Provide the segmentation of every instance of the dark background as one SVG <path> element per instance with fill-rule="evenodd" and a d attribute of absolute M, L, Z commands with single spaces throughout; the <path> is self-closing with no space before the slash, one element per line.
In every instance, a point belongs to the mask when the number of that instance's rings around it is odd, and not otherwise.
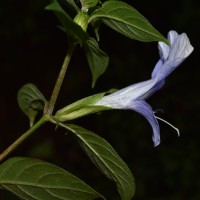
<path fill-rule="evenodd" d="M 169 30 L 175 30 L 180 33 L 186 32 L 195 49 L 191 56 L 176 70 L 168 77 L 164 88 L 147 100 L 154 109 L 160 108 L 165 111 L 161 116 L 180 129 L 181 136 L 177 137 L 176 131 L 160 121 L 161 133 L 161 144 L 155 148 L 151 139 L 152 130 L 145 118 L 132 111 L 115 111 L 105 112 L 100 115 L 92 115 L 73 122 L 95 132 L 109 141 L 130 168 L 135 178 L 136 184 L 136 194 L 134 199 L 139 200 L 145 199 L 152 200 L 180 200 L 185 199 L 196 200 L 200 199 L 199 151 L 200 149 L 199 116 L 200 96 L 198 82 L 199 78 L 199 33 L 200 7 L 196 0 L 169 0 L 165 2 L 156 0 L 152 1 L 142 0 L 129 1 L 139 11 L 165 36 Z M 18 89 L 26 83 L 31 82 L 37 85 L 46 97 L 49 98 L 65 54 L 67 50 L 67 40 L 65 34 L 57 28 L 58 22 L 53 13 L 43 10 L 49 1 L 33 0 L 20 1 L 8 0 L 0 0 L 0 114 L 0 153 L 6 148 L 28 128 L 28 120 L 18 107 L 16 97 Z M 82 51 L 79 47 L 75 52 L 59 97 L 56 108 L 60 108 L 80 98 L 112 88 L 122 88 L 131 84 L 148 79 L 154 66 L 158 59 L 157 42 L 143 43 L 129 39 L 102 25 L 100 47 L 110 55 L 110 65 L 106 72 L 99 80 L 95 88 L 91 90 L 91 75 Z M 55 132 L 55 127 L 50 124 L 46 124 L 20 146 L 11 156 L 28 156 L 43 159 L 62 167 L 85 181 L 98 191 L 104 194 L 107 199 L 115 200 L 119 198 L 116 193 L 114 184 L 106 179 L 93 165 L 81 149 L 75 137 L 71 134 L 65 135 L 65 130 L 59 129 Z M 18 199 L 10 193 L 0 190 L 0 199 Z"/>

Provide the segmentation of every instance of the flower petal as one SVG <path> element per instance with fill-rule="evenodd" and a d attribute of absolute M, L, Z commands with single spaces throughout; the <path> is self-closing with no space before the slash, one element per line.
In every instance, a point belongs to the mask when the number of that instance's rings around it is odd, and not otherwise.
<path fill-rule="evenodd" d="M 162 59 L 160 59 L 155 66 L 151 75 L 151 78 L 155 78 L 156 76 L 159 72 L 159 71 L 163 64 L 164 63 Z"/>
<path fill-rule="evenodd" d="M 178 33 L 176 31 L 172 30 L 170 31 L 169 32 L 167 37 L 170 44 L 171 45 L 174 43 L 178 36 Z"/>
<path fill-rule="evenodd" d="M 165 80 L 163 80 L 158 82 L 157 82 L 152 89 L 150 89 L 147 93 L 140 97 L 142 98 L 139 99 L 144 99 L 144 100 L 150 97 L 151 96 L 163 87 L 165 83 Z"/>
<path fill-rule="evenodd" d="M 180 63 L 179 64 L 192 53 L 193 49 L 193 48 L 190 43 L 189 39 L 185 33 L 182 33 L 182 34 L 178 36 L 176 40 L 171 45 L 169 56 L 168 60 L 179 60 Z"/>
<path fill-rule="evenodd" d="M 158 46 L 160 58 L 163 60 L 166 60 L 169 54 L 169 47 L 166 43 L 162 42 L 158 42 Z"/>
<path fill-rule="evenodd" d="M 156 146 L 160 144 L 160 130 L 159 125 L 156 118 L 155 119 L 154 113 L 150 105 L 143 100 L 137 100 L 133 101 L 131 106 L 128 108 L 137 112 L 142 115 L 147 119 L 151 126 L 153 130 L 152 141 L 153 139 L 154 145 L 155 146 Z"/>
<path fill-rule="evenodd" d="M 105 106 L 110 107 L 114 109 L 127 109 L 132 103 L 135 99 L 143 99 L 149 97 L 148 92 L 152 90 L 156 83 L 157 85 L 157 80 L 155 79 L 151 79 L 149 80 L 137 83 L 122 89 L 109 95 L 105 96 L 101 99 L 97 101 L 94 105 L 101 106 Z"/>
<path fill-rule="evenodd" d="M 193 49 L 193 48 L 190 43 L 189 39 L 185 33 L 183 33 L 180 35 L 179 35 L 174 31 L 170 31 L 168 35 L 168 37 L 170 41 L 171 46 L 169 48 L 169 54 L 167 59 L 165 60 L 164 60 L 161 58 L 156 65 L 152 73 L 152 78 L 157 78 L 158 82 L 162 81 L 175 69 L 192 53 Z"/>

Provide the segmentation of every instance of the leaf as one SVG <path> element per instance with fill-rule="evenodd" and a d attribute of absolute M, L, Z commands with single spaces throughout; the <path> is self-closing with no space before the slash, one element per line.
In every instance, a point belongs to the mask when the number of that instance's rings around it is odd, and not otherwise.
<path fill-rule="evenodd" d="M 93 104 L 100 99 L 107 93 L 105 92 L 101 93 L 99 93 L 82 99 L 75 102 L 57 111 L 56 115 L 55 113 L 55 118 L 60 122 L 62 122 L 74 119 L 87 115 L 101 111 L 110 109 L 112 109 L 104 106 L 94 106 Z"/>
<path fill-rule="evenodd" d="M 78 200 L 92 200 L 99 197 L 99 198 L 106 199 L 99 194 L 89 186 L 85 183 L 65 170 L 47 162 L 36 159 L 19 157 L 15 157 L 11 158 L 2 164 L 0 166 L 0 185 L 4 188 L 10 191 L 19 197 L 26 200 Z"/>
<path fill-rule="evenodd" d="M 117 188 L 122 200 L 131 200 L 134 195 L 135 191 L 135 184 L 133 176 L 127 165 L 125 163 L 119 156 L 109 143 L 104 139 L 90 131 L 78 126 L 70 124 L 62 126 L 71 131 L 78 137 L 83 148 L 89 157 L 92 161 L 99 169 L 105 176 L 113 181 L 117 184 Z"/>
<path fill-rule="evenodd" d="M 92 15 L 90 16 L 89 23 L 97 18 L 101 18 L 104 23 L 111 28 L 120 33 L 132 39 L 133 39 L 145 42 L 156 41 L 162 41 L 168 44 L 168 42 L 164 36 L 163 36 L 152 26 L 148 20 L 135 9 L 129 5 L 124 2 L 120 1 L 108 1 L 104 2 L 101 8 L 94 11 Z"/>
<path fill-rule="evenodd" d="M 60 5 L 57 0 L 53 0 L 52 3 L 47 6 L 46 7 L 47 10 L 50 10 L 54 12 L 61 23 L 63 27 L 63 30 L 70 35 L 75 37 L 80 43 L 84 42 L 89 38 L 88 34 L 84 31 L 83 30 L 79 25 L 74 22 L 71 18 L 63 9 Z"/>
<path fill-rule="evenodd" d="M 27 83 L 29 84 L 26 84 L 19 90 L 17 95 L 17 99 L 19 106 L 24 113 L 29 117 L 30 125 L 31 127 L 34 123 L 34 121 L 38 111 L 43 110 L 45 105 L 47 102 L 44 96 L 43 95 L 35 85 L 31 83 Z"/>
<path fill-rule="evenodd" d="M 96 40 L 95 39 L 90 37 L 89 39 L 84 46 L 85 53 L 87 58 L 87 60 L 89 64 L 92 75 L 92 87 L 94 87 L 97 80 L 105 71 L 107 67 L 109 62 L 109 58 L 107 54 L 100 49 Z"/>

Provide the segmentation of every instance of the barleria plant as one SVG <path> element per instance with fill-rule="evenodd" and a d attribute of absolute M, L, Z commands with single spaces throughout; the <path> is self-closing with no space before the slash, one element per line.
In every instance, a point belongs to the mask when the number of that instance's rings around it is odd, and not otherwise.
<path fill-rule="evenodd" d="M 160 128 L 157 120 L 161 120 L 165 122 L 177 131 L 179 136 L 179 130 L 168 122 L 156 116 L 154 111 L 146 101 L 146 99 L 164 86 L 165 79 L 190 55 L 193 49 L 187 36 L 185 33 L 179 34 L 175 31 L 169 31 L 167 39 L 154 28 L 146 18 L 131 6 L 122 1 L 107 0 L 103 2 L 96 0 L 82 0 L 78 1 L 70 0 L 52 0 L 45 9 L 54 13 L 60 22 L 60 29 L 66 33 L 69 43 L 66 55 L 51 96 L 49 100 L 41 93 L 37 86 L 31 83 L 27 83 L 18 91 L 17 100 L 20 108 L 29 119 L 30 129 L 24 133 L 0 155 L 0 187 L 13 193 L 22 199 L 31 200 L 35 199 L 40 200 L 57 200 L 61 199 L 72 200 L 80 200 L 105 199 L 106 194 L 101 194 L 76 176 L 53 164 L 37 159 L 25 157 L 14 157 L 8 158 L 9 154 L 13 151 L 32 134 L 44 124 L 48 122 L 53 124 L 57 127 L 61 127 L 74 135 L 79 142 L 81 147 L 97 168 L 109 179 L 115 182 L 119 196 L 123 200 L 129 200 L 134 197 L 135 189 L 135 185 L 134 178 L 131 171 L 123 160 L 108 142 L 97 134 L 80 126 L 69 122 L 78 118 L 105 110 L 120 109 L 128 109 L 136 111 L 145 117 L 150 124 L 153 130 L 153 134 L 152 138 L 155 147 L 160 144 Z M 91 72 L 92 78 L 91 86 L 94 87 L 98 79 L 106 70 L 109 64 L 109 56 L 99 47 L 100 35 L 99 29 L 101 28 L 102 24 L 129 38 L 143 42 L 158 42 L 159 52 L 160 57 L 152 72 L 150 79 L 132 85 L 117 91 L 113 90 L 92 95 L 79 100 L 56 111 L 54 109 L 64 78 L 75 48 L 79 46 L 83 49 Z M 43 112 L 42 116 L 37 122 L 36 119 L 38 112 Z M 90 25 L 90 35 L 87 31 Z"/>

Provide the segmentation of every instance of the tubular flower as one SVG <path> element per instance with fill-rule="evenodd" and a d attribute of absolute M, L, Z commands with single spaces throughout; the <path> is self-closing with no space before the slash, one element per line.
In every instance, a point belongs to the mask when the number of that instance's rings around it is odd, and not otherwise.
<path fill-rule="evenodd" d="M 185 33 L 179 34 L 174 31 L 169 31 L 168 36 L 169 46 L 163 42 L 159 42 L 158 46 L 160 58 L 155 67 L 151 75 L 151 79 L 131 85 L 118 91 L 111 94 L 103 97 L 97 101 L 94 105 L 99 106 L 103 106 L 108 107 L 114 109 L 128 109 L 133 110 L 139 113 L 145 117 L 149 122 L 153 130 L 153 134 L 152 138 L 155 146 L 160 145 L 160 130 L 159 125 L 157 119 L 163 120 L 155 116 L 154 112 L 149 104 L 144 100 L 149 97 L 154 93 L 163 87 L 165 79 L 171 72 L 175 69 L 192 53 L 193 49 L 190 43 L 189 39 Z M 167 121 L 166 123 L 170 125 Z"/>

